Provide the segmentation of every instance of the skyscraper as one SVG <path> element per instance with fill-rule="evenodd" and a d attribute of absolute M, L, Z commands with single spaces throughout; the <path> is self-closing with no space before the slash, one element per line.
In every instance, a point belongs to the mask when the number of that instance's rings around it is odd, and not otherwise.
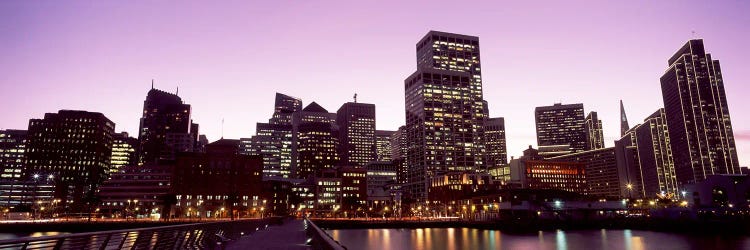
<path fill-rule="evenodd" d="M 403 184 L 407 182 L 408 171 L 407 164 L 407 153 L 408 149 L 407 144 L 407 135 L 405 126 L 400 126 L 398 130 L 393 133 L 390 138 L 391 152 L 391 156 L 394 166 L 396 166 L 397 176 L 397 180 L 399 184 Z"/>
<path fill-rule="evenodd" d="M 340 164 L 344 166 L 359 167 L 363 167 L 368 163 L 375 160 L 376 155 L 375 132 L 375 105 L 363 103 L 347 102 L 341 106 L 337 112 L 336 122 L 339 130 L 339 148 Z"/>
<path fill-rule="evenodd" d="M 265 178 L 274 177 L 287 178 L 291 177 L 292 139 L 292 118 L 294 113 L 301 110 L 302 101 L 298 98 L 293 97 L 280 93 L 276 93 L 275 100 L 274 112 L 268 123 L 256 123 L 256 134 L 251 138 L 245 138 L 241 139 L 241 153 L 251 155 L 259 155 L 263 157 L 264 167 L 263 173 Z"/>
<path fill-rule="evenodd" d="M 430 31 L 416 44 L 417 60 L 417 70 L 405 80 L 405 99 L 408 160 L 407 190 L 419 201 L 426 201 L 429 181 L 433 175 L 450 171 L 475 172 L 484 171 L 482 152 L 483 148 L 482 144 L 484 113 L 484 105 L 482 91 L 479 41 L 478 37 L 434 31 Z"/>
<path fill-rule="evenodd" d="M 21 175 L 25 165 L 24 163 L 25 159 L 26 145 L 27 130 L 12 130 L 0 130 L 0 180 L 15 181 L 22 181 Z"/>
<path fill-rule="evenodd" d="M 80 201 L 87 192 L 94 190 L 107 178 L 110 172 L 110 164 L 114 129 L 115 124 L 100 113 L 83 111 L 61 110 L 57 113 L 47 113 L 43 119 L 30 119 L 29 124 L 27 141 L 26 164 L 23 179 L 30 180 L 41 178 L 54 180 L 56 188 L 54 197 L 63 199 L 63 203 L 74 201 L 76 205 L 80 205 Z"/>
<path fill-rule="evenodd" d="M 723 80 L 719 61 L 712 59 L 711 55 L 706 53 L 701 39 L 694 39 L 689 41 L 668 60 L 669 67 L 660 79 L 668 129 L 671 143 L 678 186 L 704 180 L 707 175 L 718 174 L 739 174 L 740 171 Z"/>
<path fill-rule="evenodd" d="M 293 126 L 292 151 L 292 170 L 294 178 L 304 179 L 317 176 L 321 171 L 332 169 L 339 163 L 339 156 L 338 152 L 339 142 L 334 120 L 330 118 L 333 115 L 316 103 L 312 102 L 302 110 L 293 114 L 292 122 Z"/>
<path fill-rule="evenodd" d="M 586 150 L 592 150 L 604 148 L 604 142 L 602 126 L 601 120 L 598 117 L 597 112 L 592 111 L 585 117 L 586 146 Z"/>
<path fill-rule="evenodd" d="M 507 164 L 507 151 L 506 146 L 505 125 L 503 117 L 499 117 L 495 118 L 489 118 L 484 121 L 484 126 L 483 130 L 485 134 L 484 138 L 485 150 L 485 156 L 486 158 L 485 163 L 488 168 L 499 167 Z"/>
<path fill-rule="evenodd" d="M 138 148 L 139 144 L 137 139 L 129 136 L 128 132 L 122 132 L 113 134 L 113 138 L 112 151 L 110 163 L 111 163 L 110 172 L 117 172 L 121 168 L 125 166 L 134 166 L 138 164 L 137 153 L 136 149 Z"/>
<path fill-rule="evenodd" d="M 152 88 L 148 93 L 143 108 L 143 115 L 140 121 L 139 135 L 140 149 L 140 163 L 153 163 L 162 160 L 174 160 L 175 152 L 192 151 L 195 145 L 189 142 L 196 140 L 195 136 L 191 134 L 191 108 L 189 104 L 184 104 L 179 96 L 156 89 Z"/>
<path fill-rule="evenodd" d="M 620 100 L 620 117 L 621 133 L 621 137 L 625 135 L 626 132 L 630 129 L 627 118 L 622 100 Z"/>
<path fill-rule="evenodd" d="M 391 137 L 396 131 L 379 130 L 375 130 L 376 157 L 375 161 L 392 161 L 391 150 L 392 152 L 391 141 Z"/>
<path fill-rule="evenodd" d="M 643 124 L 639 124 L 633 128 L 635 134 L 638 153 L 640 172 L 642 176 L 643 190 L 646 195 L 652 197 L 660 193 L 665 193 L 678 194 L 672 151 L 670 143 L 670 136 L 668 131 L 664 109 L 660 109 L 645 119 Z"/>
<path fill-rule="evenodd" d="M 535 115 L 537 139 L 540 155 L 545 151 L 545 147 L 553 148 L 561 154 L 572 152 L 579 152 L 586 149 L 586 132 L 584 126 L 584 111 L 583 104 L 561 104 L 557 103 L 552 106 L 544 106 L 535 108 Z M 552 154 L 557 154 L 553 151 Z"/>

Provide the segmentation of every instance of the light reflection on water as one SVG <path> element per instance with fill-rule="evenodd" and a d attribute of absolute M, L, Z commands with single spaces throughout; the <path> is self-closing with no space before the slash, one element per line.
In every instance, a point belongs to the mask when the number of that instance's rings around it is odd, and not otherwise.
<path fill-rule="evenodd" d="M 553 249 L 557 250 L 594 249 L 736 249 L 750 249 L 750 236 L 741 236 L 695 235 L 633 230 L 591 230 L 569 231 L 562 230 L 550 231 L 540 231 L 535 234 L 510 234 L 495 230 L 487 230 L 464 228 L 432 228 L 430 229 L 364 229 L 328 230 L 330 235 L 349 249 L 400 249 L 437 250 L 484 249 Z"/>
<path fill-rule="evenodd" d="M 65 234 L 70 234 L 66 232 L 34 232 L 32 233 L 0 233 L 0 240 L 7 240 L 20 238 L 25 237 L 34 237 L 51 236 L 55 236 Z"/>

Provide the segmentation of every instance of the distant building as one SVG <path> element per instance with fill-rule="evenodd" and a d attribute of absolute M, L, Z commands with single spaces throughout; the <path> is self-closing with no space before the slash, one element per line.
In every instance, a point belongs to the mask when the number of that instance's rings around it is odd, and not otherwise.
<path fill-rule="evenodd" d="M 431 208 L 444 213 L 449 213 L 452 211 L 460 211 L 461 200 L 469 198 L 481 190 L 489 190 L 496 191 L 499 187 L 493 184 L 491 178 L 488 174 L 476 173 L 454 172 L 439 175 L 432 177 L 430 181 L 430 186 L 429 199 Z"/>
<path fill-rule="evenodd" d="M 341 180 L 341 209 L 345 217 L 354 217 L 358 211 L 365 211 L 367 203 L 367 170 L 363 167 L 339 167 L 337 170 Z"/>
<path fill-rule="evenodd" d="M 597 112 L 592 111 L 586 116 L 584 124 L 585 124 L 586 138 L 586 150 L 590 150 L 601 149 L 605 147 L 601 120 L 598 117 Z"/>
<path fill-rule="evenodd" d="M 511 182 L 523 188 L 536 189 L 556 189 L 583 194 L 588 194 L 588 186 L 586 178 L 586 172 L 584 163 L 565 161 L 546 160 L 533 148 L 529 147 L 519 159 L 515 159 L 510 162 L 511 172 Z"/>
<path fill-rule="evenodd" d="M 47 113 L 43 119 L 30 119 L 29 124 L 26 149 L 26 165 L 22 179 L 26 180 L 35 181 L 41 178 L 50 178 L 54 180 L 56 188 L 54 197 L 61 199 L 63 204 L 74 203 L 74 212 L 81 208 L 81 200 L 88 194 L 96 189 L 109 175 L 111 167 L 110 163 L 111 159 L 114 128 L 115 124 L 101 113 L 83 111 L 61 110 L 57 113 Z"/>
<path fill-rule="evenodd" d="M 397 169 L 397 179 L 399 184 L 403 184 L 407 182 L 408 178 L 408 170 L 407 166 L 406 155 L 408 150 L 407 141 L 407 135 L 405 126 L 402 126 L 392 134 L 390 138 L 391 152 L 391 157 L 393 162 Z"/>
<path fill-rule="evenodd" d="M 367 202 L 370 207 L 377 207 L 384 206 L 393 202 L 390 190 L 397 184 L 397 166 L 392 162 L 375 161 L 367 164 L 365 168 L 367 171 Z"/>
<path fill-rule="evenodd" d="M 434 31 L 430 31 L 416 44 L 417 60 L 417 70 L 405 80 L 405 100 L 408 155 L 407 159 L 408 171 L 406 186 L 407 192 L 421 202 L 426 202 L 430 178 L 438 174 L 457 171 L 466 172 L 486 171 L 483 161 L 482 127 L 485 113 L 482 90 L 479 37 Z"/>
<path fill-rule="evenodd" d="M 163 197 L 170 192 L 172 173 L 174 166 L 168 165 L 153 165 L 147 164 L 142 166 L 134 165 L 129 165 L 123 166 L 116 172 L 111 174 L 110 178 L 103 183 L 99 189 L 99 197 L 101 197 L 101 213 L 118 218 L 123 218 L 129 216 L 133 217 L 152 216 L 160 216 L 162 207 L 164 203 Z"/>
<path fill-rule="evenodd" d="M 191 121 L 191 108 L 189 104 L 185 104 L 179 96 L 156 89 L 152 88 L 148 93 L 143 106 L 143 115 L 140 121 L 139 134 L 138 138 L 140 143 L 140 163 L 155 163 L 159 161 L 173 161 L 177 152 L 192 152 L 195 146 L 195 140 L 197 140 L 197 131 L 191 133 L 192 122 Z"/>
<path fill-rule="evenodd" d="M 375 161 L 392 161 L 392 156 L 391 137 L 396 131 L 376 130 L 375 132 L 376 156 Z"/>
<path fill-rule="evenodd" d="M 0 180 L 15 181 L 22 181 L 22 174 L 25 164 L 26 140 L 27 134 L 27 130 L 0 130 Z"/>
<path fill-rule="evenodd" d="M 251 138 L 242 138 L 242 153 L 249 155 L 259 155 L 263 157 L 264 161 L 264 178 L 270 179 L 274 179 L 278 177 L 285 178 L 290 178 L 293 176 L 292 169 L 292 124 L 293 114 L 300 111 L 302 107 L 302 101 L 298 98 L 276 92 L 274 113 L 267 123 L 256 123 L 256 134 Z"/>
<path fill-rule="evenodd" d="M 583 104 L 568 104 L 564 105 L 559 103 L 551 106 L 536 107 L 535 112 L 536 129 L 538 146 L 541 152 L 543 147 L 551 147 L 563 149 L 568 148 L 560 154 L 583 151 L 586 149 L 586 132 L 584 126 L 584 111 Z"/>
<path fill-rule="evenodd" d="M 112 173 L 118 172 L 120 168 L 127 166 L 138 166 L 138 155 L 136 150 L 139 146 L 139 143 L 137 139 L 129 136 L 127 132 L 122 132 L 113 134 L 113 138 L 112 151 L 110 163 L 111 164 L 110 171 Z"/>
<path fill-rule="evenodd" d="M 637 139 L 639 165 L 641 169 L 643 188 L 646 195 L 650 197 L 654 197 L 658 194 L 666 193 L 675 194 L 679 193 L 676 177 L 672 150 L 670 140 L 670 134 L 666 122 L 666 117 L 663 109 L 659 109 L 654 113 L 644 120 L 643 124 L 637 125 L 634 129 Z"/>
<path fill-rule="evenodd" d="M 301 111 L 294 113 L 293 117 L 292 148 L 292 169 L 294 177 L 300 179 L 312 178 L 326 169 L 333 169 L 339 162 L 339 156 L 338 152 L 339 142 L 338 130 L 335 126 L 335 119 L 331 119 L 332 114 L 313 101 Z"/>
<path fill-rule="evenodd" d="M 498 117 L 496 118 L 489 118 L 484 121 L 483 129 L 484 133 L 485 155 L 486 160 L 484 162 L 488 168 L 502 166 L 507 164 L 507 151 L 506 146 L 505 125 L 503 117 Z"/>
<path fill-rule="evenodd" d="M 376 149 L 375 124 L 376 120 L 375 113 L 375 105 L 371 104 L 351 102 L 347 102 L 341 106 L 337 112 L 336 122 L 339 130 L 339 148 L 340 165 L 345 166 L 364 167 L 364 165 L 376 159 L 377 147 Z"/>
<path fill-rule="evenodd" d="M 566 155 L 548 158 L 551 161 L 576 162 L 584 164 L 585 170 L 586 183 L 588 187 L 588 195 L 596 197 L 616 199 L 621 198 L 621 193 L 620 172 L 617 165 L 616 155 L 616 151 L 614 147 L 605 148 L 574 153 Z"/>
<path fill-rule="evenodd" d="M 694 39 L 689 41 L 668 60 L 669 67 L 660 79 L 665 112 L 673 155 L 676 175 L 678 185 L 700 182 L 710 175 L 723 174 L 739 174 L 740 170 L 732 127 L 720 65 L 718 60 L 713 60 L 711 54 L 706 53 L 702 39 Z"/>

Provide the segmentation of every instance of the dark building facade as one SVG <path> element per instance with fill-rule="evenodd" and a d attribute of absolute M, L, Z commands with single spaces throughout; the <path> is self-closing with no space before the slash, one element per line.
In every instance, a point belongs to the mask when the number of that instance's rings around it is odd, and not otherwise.
<path fill-rule="evenodd" d="M 137 151 L 139 144 L 137 139 L 129 136 L 127 132 L 122 132 L 120 133 L 115 133 L 113 136 L 112 153 L 110 162 L 111 166 L 110 171 L 112 173 L 118 172 L 121 167 L 128 166 L 134 166 L 138 165 L 138 156 Z"/>
<path fill-rule="evenodd" d="M 375 160 L 377 151 L 375 137 L 375 127 L 376 121 L 374 104 L 358 103 L 349 102 L 342 105 L 337 112 L 336 122 L 339 130 L 339 147 L 340 165 L 346 166 L 362 167 L 368 163 Z"/>
<path fill-rule="evenodd" d="M 604 139 L 603 134 L 602 123 L 598 116 L 597 112 L 592 111 L 586 116 L 584 124 L 585 124 L 586 150 L 592 150 L 604 148 Z"/>
<path fill-rule="evenodd" d="M 487 170 L 484 162 L 483 125 L 485 110 L 482 89 L 479 37 L 435 31 L 430 31 L 416 44 L 417 70 L 405 80 L 405 95 L 406 125 L 408 152 L 407 163 L 408 168 L 407 183 L 407 191 L 419 201 L 426 201 L 430 178 L 438 173 L 458 171 L 473 172 Z"/>
<path fill-rule="evenodd" d="M 191 152 L 197 139 L 197 131 L 191 133 L 191 108 L 189 104 L 185 104 L 179 96 L 156 89 L 152 88 L 148 93 L 143 106 L 143 115 L 140 120 L 139 135 L 140 148 L 139 150 L 140 158 L 139 163 L 154 163 L 160 161 L 170 161 L 174 160 L 175 154 L 179 152 Z"/>
<path fill-rule="evenodd" d="M 703 40 L 695 39 L 689 41 L 668 60 L 669 67 L 660 79 L 667 123 L 669 131 L 678 185 L 698 182 L 704 180 L 707 175 L 722 174 L 739 174 L 740 170 L 720 64 L 718 60 L 714 60 L 704 49 Z"/>
<path fill-rule="evenodd" d="M 80 205 L 81 200 L 87 192 L 92 192 L 109 176 L 112 150 L 113 136 L 115 124 L 101 113 L 81 111 L 61 110 L 57 113 L 47 113 L 43 119 L 30 119 L 27 138 L 26 164 L 23 179 L 30 180 L 41 178 L 52 178 L 55 183 L 55 198 L 60 198 L 64 204 L 75 201 L 75 205 Z"/>
<path fill-rule="evenodd" d="M 551 147 L 562 153 L 559 154 L 582 151 L 586 149 L 586 132 L 584 126 L 584 111 L 583 104 L 555 104 L 552 106 L 544 106 L 535 108 L 535 114 L 537 141 L 540 152 L 545 151 L 543 147 Z"/>
<path fill-rule="evenodd" d="M 407 182 L 408 178 L 407 157 L 407 153 L 408 149 L 407 144 L 407 135 L 405 126 L 400 126 L 398 130 L 393 133 L 390 138 L 391 151 L 391 155 L 392 161 L 396 167 L 397 175 L 397 180 L 399 184 L 403 184 Z"/>
<path fill-rule="evenodd" d="M 586 181 L 588 188 L 587 193 L 592 196 L 602 198 L 614 198 L 612 199 L 622 198 L 621 193 L 620 172 L 617 165 L 616 152 L 615 147 L 611 147 L 585 151 L 561 156 L 549 158 L 549 160 L 555 161 L 572 162 L 576 162 L 584 164 Z"/>
<path fill-rule="evenodd" d="M 17 181 L 21 181 L 24 167 L 26 144 L 27 130 L 12 130 L 0 130 L 0 180 Z"/>

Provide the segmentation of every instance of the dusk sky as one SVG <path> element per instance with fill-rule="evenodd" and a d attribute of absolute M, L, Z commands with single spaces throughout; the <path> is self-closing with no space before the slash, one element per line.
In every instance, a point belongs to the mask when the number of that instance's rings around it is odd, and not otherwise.
<path fill-rule="evenodd" d="M 136 137 L 144 100 L 154 78 L 156 88 L 172 92 L 179 86 L 179 95 L 192 106 L 193 118 L 212 142 L 221 137 L 221 120 L 225 119 L 224 138 L 252 137 L 256 122 L 266 122 L 273 112 L 274 93 L 278 92 L 301 98 L 305 106 L 314 100 L 333 113 L 356 92 L 360 102 L 375 103 L 377 112 L 377 129 L 393 130 L 404 124 L 404 79 L 416 69 L 415 44 L 429 29 L 478 36 L 480 40 L 484 97 L 489 103 L 490 116 L 505 116 L 509 156 L 519 156 L 528 145 L 536 146 L 533 107 L 561 103 L 583 103 L 586 112 L 597 111 L 604 124 L 605 146 L 612 146 L 619 135 L 619 99 L 623 100 L 631 126 L 637 124 L 663 105 L 659 79 L 667 67 L 667 59 L 690 38 L 703 38 L 708 52 L 720 60 L 741 166 L 750 164 L 750 59 L 750 1 L 526 1 L 448 2 L 356 1 L 257 1 L 224 1 L 220 4 L 179 1 L 0 1 L 0 83 L 2 87 L 0 129 L 27 129 L 29 118 L 42 118 L 45 113 L 67 108 L 100 112 L 115 122 L 117 131 L 126 131 Z"/>

